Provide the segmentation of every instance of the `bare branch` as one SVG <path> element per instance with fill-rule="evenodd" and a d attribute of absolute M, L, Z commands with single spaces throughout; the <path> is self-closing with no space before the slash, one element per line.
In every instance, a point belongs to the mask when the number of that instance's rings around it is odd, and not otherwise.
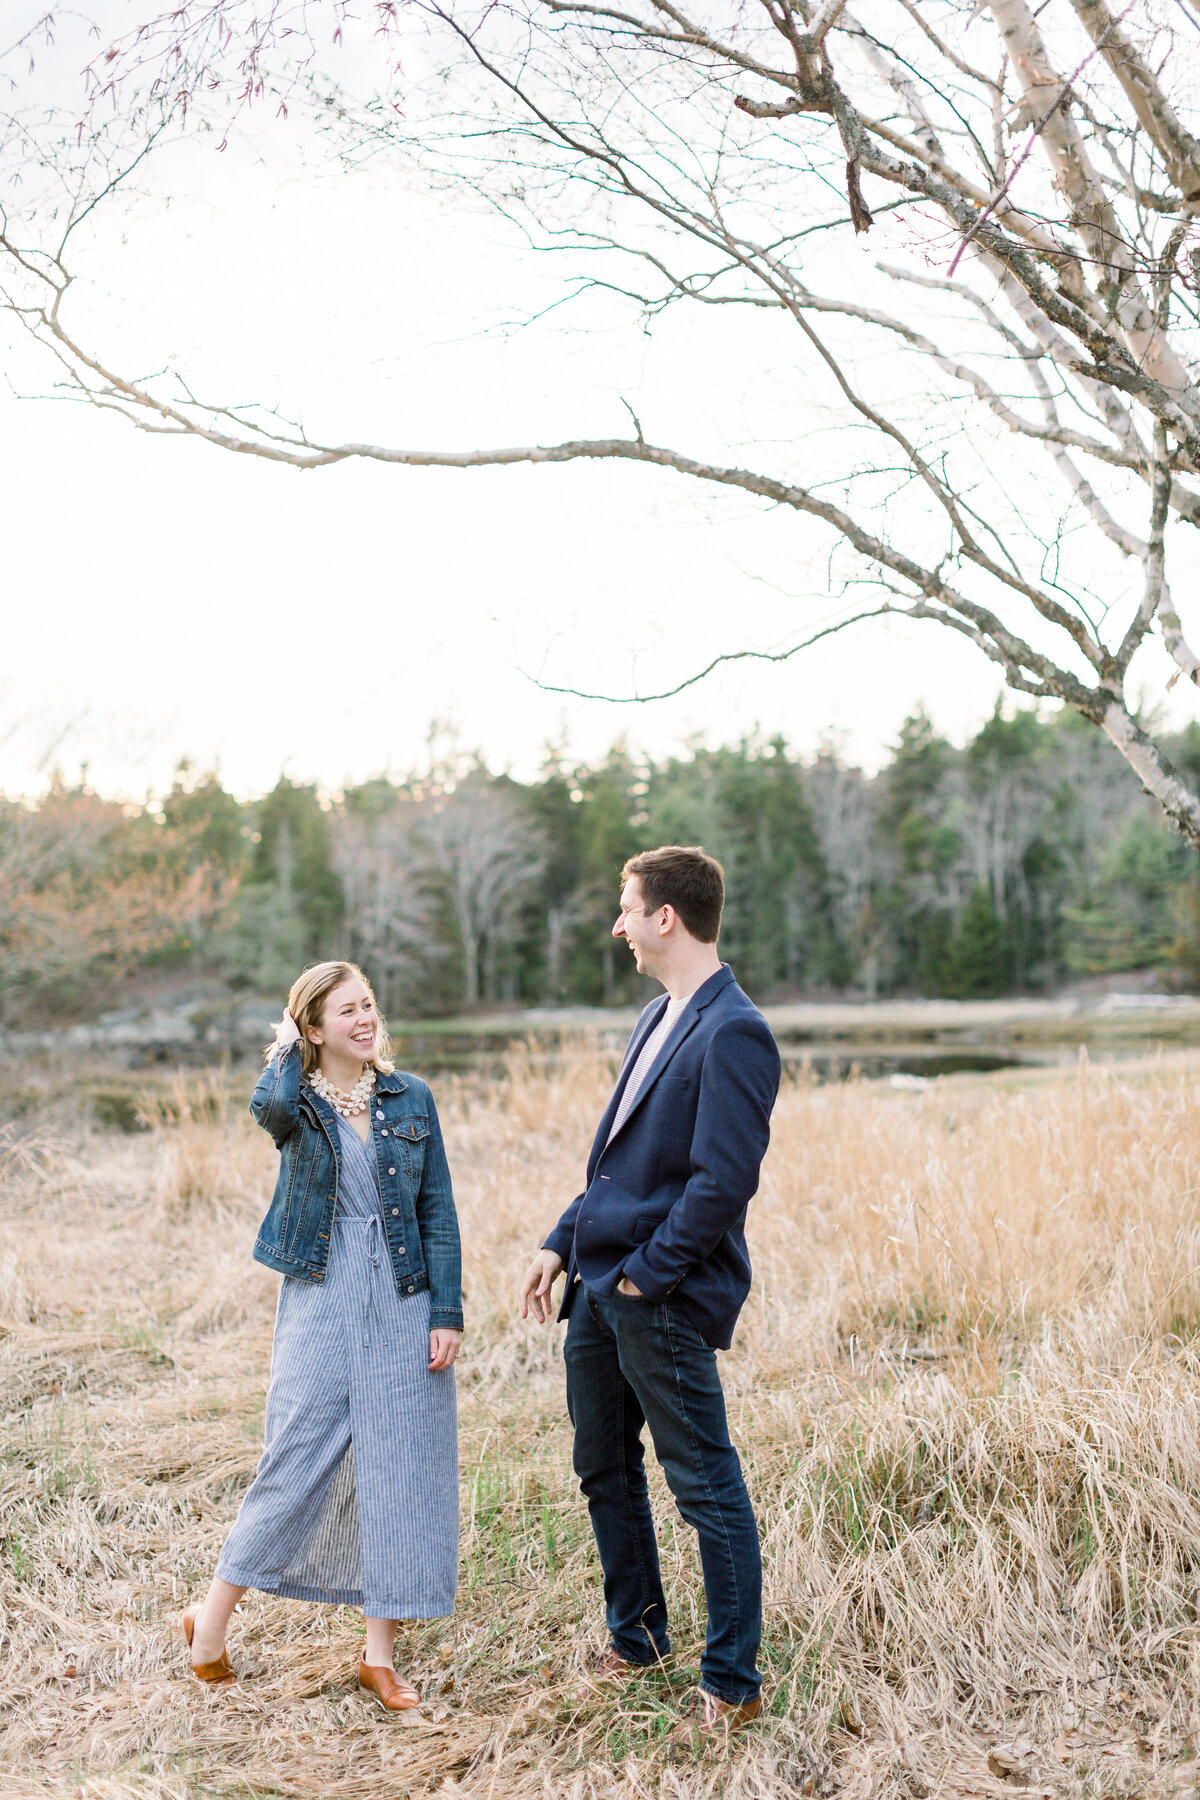
<path fill-rule="evenodd" d="M 1154 74 L 1140 57 L 1103 0 L 1072 0 L 1074 8 L 1109 67 L 1113 70 L 1131 102 L 1141 126 L 1161 153 L 1170 179 L 1190 208 L 1200 206 L 1200 143 L 1186 130 Z"/>
<path fill-rule="evenodd" d="M 984 87 L 994 88 L 998 94 L 1002 92 L 1002 82 L 998 82 L 968 63 L 960 56 L 934 31 L 914 0 L 899 0 L 901 4 L 925 36 L 948 62 L 970 80 Z"/>
<path fill-rule="evenodd" d="M 782 651 L 760 651 L 746 649 L 719 654 L 702 668 L 671 687 L 654 693 L 618 695 L 597 693 L 571 686 L 551 684 L 532 677 L 538 687 L 547 692 L 566 694 L 583 699 L 601 701 L 613 704 L 643 704 L 671 698 L 702 682 L 719 668 L 727 664 L 748 660 L 776 663 L 786 662 L 804 650 L 859 623 L 883 617 L 897 609 L 886 603 L 879 607 L 860 612 L 823 627 Z"/>
<path fill-rule="evenodd" d="M 1166 592 L 1165 583 L 1164 541 L 1171 487 L 1165 429 L 1159 424 L 1155 428 L 1154 447 L 1155 457 L 1152 482 L 1152 503 L 1149 541 L 1144 555 L 1145 575 L 1143 596 L 1137 612 L 1129 626 L 1114 659 L 1115 669 L 1123 679 L 1133 655 L 1143 639 L 1162 603 Z"/>
<path fill-rule="evenodd" d="M 1200 661 L 1187 646 L 1166 578 L 1173 528 L 1200 520 L 1200 149 L 1186 124 L 1190 95 L 1156 47 L 1170 31 L 1143 0 L 1075 0 L 1065 15 L 1018 0 L 931 9 L 914 0 L 858 17 L 842 0 L 759 0 L 758 7 L 692 17 L 686 0 L 525 0 L 469 12 L 456 0 L 409 0 L 427 31 L 429 79 L 412 82 L 412 120 L 313 83 L 323 126 L 347 160 L 402 154 L 441 185 L 493 203 L 534 248 L 574 256 L 569 292 L 608 306 L 634 301 L 647 336 L 674 303 L 746 308 L 755 353 L 781 374 L 772 423 L 747 380 L 745 439 L 760 445 L 791 396 L 800 396 L 777 459 L 752 448 L 741 467 L 647 442 L 629 393 L 634 435 L 442 451 L 324 440 L 268 409 L 206 400 L 181 376 L 129 376 L 84 350 L 68 306 L 71 235 L 128 181 L 129 157 L 68 157 L 53 201 L 0 222 L 8 308 L 57 361 L 62 393 L 155 433 L 309 470 L 351 460 L 460 469 L 609 459 L 644 464 L 783 510 L 847 551 L 883 604 L 821 626 L 801 620 L 781 651 L 723 650 L 709 667 L 661 690 L 678 694 L 727 661 L 787 661 L 824 637 L 885 614 L 931 621 L 975 647 L 1022 694 L 1065 701 L 1108 734 L 1171 819 L 1200 846 L 1200 809 L 1125 699 L 1125 681 L 1156 620 L 1177 667 L 1200 687 Z M 184 98 L 200 69 L 227 83 L 240 58 L 261 84 L 290 80 L 309 51 L 276 43 L 283 15 L 304 27 L 306 0 L 185 0 L 139 56 L 153 60 L 176 33 Z M 886 209 L 895 250 L 881 266 L 826 254 L 810 287 L 811 234 L 865 229 Z M 237 11 L 238 38 L 227 59 L 207 31 L 219 10 Z M 715 412 L 711 443 L 744 430 Z M 29 163 L 33 139 L 14 129 L 12 143 Z M 1146 486 L 1148 534 L 1135 529 Z"/>
<path fill-rule="evenodd" d="M 846 0 L 823 0 L 820 10 L 812 21 L 807 35 L 812 44 L 818 48 L 824 43 L 825 37 L 844 11 Z"/>
<path fill-rule="evenodd" d="M 1192 420 L 1200 421 L 1200 402 L 1186 368 L 1159 327 L 1152 307 L 1138 284 L 1121 225 L 1099 181 L 1082 138 L 1062 101 L 1067 89 L 1053 69 L 1037 23 L 1024 0 L 991 0 L 991 6 L 1011 61 L 1039 123 L 1038 135 L 1044 141 L 1058 181 L 1071 204 L 1074 223 L 1087 249 L 1102 271 L 1100 291 L 1119 321 L 1125 340 L 1140 366 L 1148 370 Z"/>

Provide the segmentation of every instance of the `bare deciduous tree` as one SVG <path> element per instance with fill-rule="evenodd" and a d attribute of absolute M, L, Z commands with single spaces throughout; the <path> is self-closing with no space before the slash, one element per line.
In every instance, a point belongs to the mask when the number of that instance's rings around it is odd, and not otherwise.
<path fill-rule="evenodd" d="M 411 803 L 398 802 L 382 812 L 363 817 L 352 813 L 338 818 L 333 829 L 333 862 L 345 894 L 346 955 L 370 970 L 385 1012 L 412 1005 L 433 965 L 444 953 L 437 934 L 435 897 L 432 891 L 427 853 L 419 841 L 419 809 Z"/>
<path fill-rule="evenodd" d="M 353 458 L 451 468 L 623 458 L 787 510 L 827 542 L 842 612 L 776 658 L 854 620 L 889 613 L 935 623 L 975 645 L 1019 692 L 1071 706 L 1108 735 L 1175 826 L 1200 845 L 1200 804 L 1130 700 L 1131 666 L 1153 633 L 1189 681 L 1200 685 L 1200 657 L 1189 645 L 1167 573 L 1187 566 L 1187 532 L 1200 526 L 1200 390 L 1194 376 L 1200 260 L 1200 142 L 1188 120 L 1200 48 L 1195 0 L 1132 0 L 1118 16 L 1098 0 L 880 0 L 853 9 L 842 0 L 769 0 L 690 11 L 684 0 L 521 0 L 503 9 L 414 0 L 404 14 L 428 33 L 439 80 L 405 94 L 406 117 L 309 83 L 345 153 L 400 154 L 502 206 L 542 246 L 572 253 L 579 284 L 624 296 L 652 327 L 675 308 L 744 308 L 751 332 L 769 316 L 823 427 L 742 463 L 629 435 L 456 452 L 317 441 L 269 413 L 204 403 L 185 388 L 123 376 L 90 350 L 66 302 L 70 227 L 49 250 L 14 217 L 3 230 L 7 303 L 58 359 L 75 394 L 154 431 L 311 469 Z M 223 78 L 218 30 L 240 23 L 242 48 L 224 76 L 263 86 L 273 38 L 247 0 L 182 0 L 164 30 L 164 64 L 184 94 Z M 152 32 L 116 55 L 115 70 L 144 69 Z M 871 256 L 849 254 L 843 239 L 870 233 Z"/>
<path fill-rule="evenodd" d="M 127 865 L 114 867 L 110 847 L 121 810 L 84 789 L 69 789 L 55 784 L 37 808 L 0 799 L 0 1016 L 13 1017 L 28 1000 L 81 993 L 131 971 L 146 953 L 168 947 L 196 920 L 209 924 L 232 888 L 210 865 L 174 869 L 158 858 L 129 858 Z"/>
<path fill-rule="evenodd" d="M 425 812 L 420 833 L 433 863 L 443 877 L 464 953 L 464 1005 L 474 1007 L 482 998 L 497 999 L 495 978 L 500 954 L 519 924 L 521 904 L 540 875 L 546 860 L 542 837 L 523 813 L 519 801 L 502 787 L 468 777 L 453 793 Z"/>
<path fill-rule="evenodd" d="M 861 968 L 866 997 L 875 999 L 879 984 L 880 932 L 872 910 L 871 891 L 878 873 L 878 803 L 859 770 L 845 766 L 835 751 L 826 749 L 807 773 L 806 787 L 820 844 L 829 870 L 831 905 L 838 937 L 842 943 L 853 948 L 855 966 Z"/>

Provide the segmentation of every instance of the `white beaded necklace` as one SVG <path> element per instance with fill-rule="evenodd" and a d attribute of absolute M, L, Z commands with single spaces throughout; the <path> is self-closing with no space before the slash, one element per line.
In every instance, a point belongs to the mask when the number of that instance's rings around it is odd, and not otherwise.
<path fill-rule="evenodd" d="M 311 1087 L 342 1116 L 346 1118 L 363 1111 L 367 1108 L 376 1083 L 376 1072 L 373 1066 L 367 1065 L 358 1080 L 347 1093 L 334 1086 L 318 1067 L 307 1076 Z"/>

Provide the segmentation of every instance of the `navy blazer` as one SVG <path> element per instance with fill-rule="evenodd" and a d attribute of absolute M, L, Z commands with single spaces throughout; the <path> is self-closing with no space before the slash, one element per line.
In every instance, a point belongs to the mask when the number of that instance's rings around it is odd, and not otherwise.
<path fill-rule="evenodd" d="M 560 1319 L 569 1313 L 577 1288 L 575 1276 L 600 1296 L 611 1296 L 624 1276 L 652 1303 L 672 1295 L 710 1346 L 727 1349 L 752 1279 L 744 1233 L 747 1205 L 756 1191 L 780 1076 L 780 1056 L 768 1025 L 724 964 L 689 999 L 617 1134 L 608 1142 L 613 1117 L 642 1045 L 664 1015 L 669 996 L 663 994 L 646 1006 L 631 1037 L 613 1094 L 598 1127 L 587 1167 L 587 1187 L 566 1210 L 543 1246 L 561 1256 L 568 1270 Z"/>

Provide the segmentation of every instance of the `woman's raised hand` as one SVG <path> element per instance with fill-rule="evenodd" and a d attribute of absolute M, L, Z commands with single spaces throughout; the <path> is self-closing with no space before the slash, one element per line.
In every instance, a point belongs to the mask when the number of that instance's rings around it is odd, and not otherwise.
<path fill-rule="evenodd" d="M 300 1039 L 300 1031 L 288 1009 L 284 1007 L 281 1020 L 273 1026 L 276 1042 L 276 1049 L 281 1050 Z"/>

